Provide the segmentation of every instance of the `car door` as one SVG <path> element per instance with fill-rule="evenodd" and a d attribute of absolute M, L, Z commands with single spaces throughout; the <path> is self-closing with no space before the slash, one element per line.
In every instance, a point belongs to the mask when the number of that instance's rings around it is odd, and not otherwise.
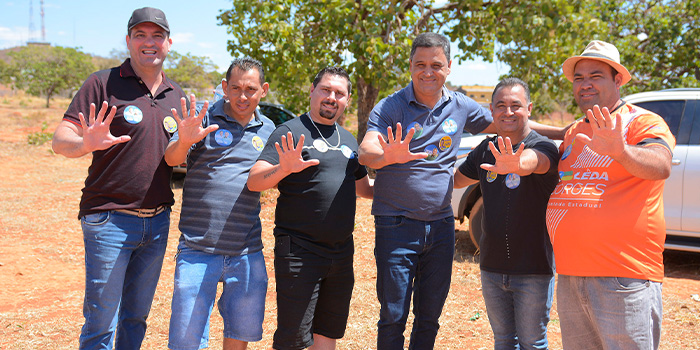
<path fill-rule="evenodd" d="M 683 206 L 682 210 L 681 229 L 688 235 L 700 238 L 700 140 L 700 100 L 689 101 L 689 105 L 686 109 L 687 114 L 692 101 L 693 109 L 692 120 L 692 125 L 690 122 L 690 132 L 689 139 L 685 147 L 686 153 L 683 178 L 684 186 Z"/>
<path fill-rule="evenodd" d="M 686 165 L 687 149 L 690 127 L 686 125 L 691 118 L 684 120 L 683 115 L 692 116 L 692 110 L 685 114 L 687 108 L 690 109 L 694 108 L 694 101 L 687 101 L 684 99 L 652 99 L 645 101 L 632 101 L 633 104 L 653 112 L 661 116 L 665 120 L 676 139 L 676 147 L 674 148 L 672 162 L 672 171 L 670 177 L 666 180 L 664 190 L 664 208 L 667 230 L 678 231 L 682 229 L 683 202 L 684 192 L 684 169 Z M 682 128 L 681 121 L 685 122 Z"/>

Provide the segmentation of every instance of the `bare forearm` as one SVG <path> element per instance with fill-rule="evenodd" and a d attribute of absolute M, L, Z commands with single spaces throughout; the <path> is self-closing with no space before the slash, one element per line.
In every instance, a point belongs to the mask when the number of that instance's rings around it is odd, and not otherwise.
<path fill-rule="evenodd" d="M 369 199 L 373 199 L 373 187 L 374 180 L 370 179 L 369 176 L 366 176 L 360 180 L 356 180 L 356 195 L 365 198 Z"/>
<path fill-rule="evenodd" d="M 170 166 L 175 166 L 181 164 L 186 161 L 190 146 L 183 143 L 178 140 L 169 143 L 166 149 L 164 156 L 166 163 Z"/>
<path fill-rule="evenodd" d="M 82 136 L 78 132 L 76 127 L 69 127 L 64 124 L 62 124 L 67 122 L 62 122 L 56 130 L 53 136 L 52 143 L 52 148 L 54 152 L 69 158 L 77 158 L 83 156 L 91 151 L 85 149 Z"/>
<path fill-rule="evenodd" d="M 631 175 L 647 180 L 663 180 L 669 177 L 671 172 L 671 162 L 672 154 L 666 147 L 659 145 L 648 146 L 646 147 L 631 145 L 625 145 L 623 153 L 619 156 L 612 158 L 623 166 Z"/>
<path fill-rule="evenodd" d="M 285 172 L 284 172 L 279 164 L 273 165 L 265 161 L 257 161 L 255 165 L 251 168 L 247 182 L 249 190 L 259 192 L 276 186 L 284 178 L 290 174 Z"/>
<path fill-rule="evenodd" d="M 363 143 L 359 148 L 359 160 L 360 164 L 361 164 L 374 169 L 381 169 L 388 164 L 384 158 L 384 153 L 380 147 L 376 147 L 372 145 L 366 145 Z"/>
<path fill-rule="evenodd" d="M 455 168 L 454 173 L 454 187 L 457 188 L 462 188 L 473 184 L 479 182 L 477 181 L 479 180 L 470 178 L 461 173 L 457 168 Z"/>
<path fill-rule="evenodd" d="M 520 170 L 516 173 L 521 176 L 527 176 L 533 173 L 539 174 L 543 174 L 548 171 L 550 166 L 550 162 L 549 158 L 545 155 L 541 153 L 531 149 L 525 149 L 520 159 Z"/>

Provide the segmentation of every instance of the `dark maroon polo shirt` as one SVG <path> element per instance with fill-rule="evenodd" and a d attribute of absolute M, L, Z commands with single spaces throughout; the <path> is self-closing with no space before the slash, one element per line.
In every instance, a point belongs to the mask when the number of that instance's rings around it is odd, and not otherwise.
<path fill-rule="evenodd" d="M 163 74 L 163 81 L 154 96 L 136 74 L 127 59 L 121 66 L 93 73 L 84 83 L 73 99 L 63 119 L 80 126 L 79 111 L 88 119 L 90 104 L 95 103 L 98 112 L 103 101 L 107 101 L 110 107 L 117 106 L 117 111 L 109 129 L 113 136 L 131 135 L 131 141 L 113 146 L 106 150 L 93 152 L 93 159 L 86 178 L 80 205 L 79 217 L 91 213 L 117 209 L 155 208 L 161 205 L 174 205 L 173 193 L 170 187 L 170 177 L 173 169 L 164 162 L 164 153 L 171 135 L 165 128 L 163 122 L 165 117 L 172 116 L 171 108 L 180 109 L 180 98 L 186 96 L 181 88 Z"/>

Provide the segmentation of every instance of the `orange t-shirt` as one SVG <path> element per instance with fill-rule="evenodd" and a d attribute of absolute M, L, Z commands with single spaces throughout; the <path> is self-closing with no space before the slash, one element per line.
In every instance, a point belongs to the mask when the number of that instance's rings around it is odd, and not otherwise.
<path fill-rule="evenodd" d="M 547 224 L 555 255 L 556 271 L 561 274 L 577 276 L 618 277 L 638 278 L 661 282 L 663 278 L 663 253 L 665 237 L 665 223 L 663 207 L 663 192 L 664 180 L 644 180 L 633 176 L 618 163 L 609 157 L 597 154 L 574 137 L 580 132 L 592 136 L 590 124 L 580 120 L 569 129 L 560 147 L 561 157 L 558 167 L 561 180 L 550 197 L 547 212 Z M 630 104 L 625 104 L 610 114 L 614 118 L 616 114 L 621 114 L 625 143 L 635 146 L 643 142 L 647 145 L 657 144 L 660 139 L 672 150 L 675 145 L 675 140 L 664 120 L 656 114 Z"/>

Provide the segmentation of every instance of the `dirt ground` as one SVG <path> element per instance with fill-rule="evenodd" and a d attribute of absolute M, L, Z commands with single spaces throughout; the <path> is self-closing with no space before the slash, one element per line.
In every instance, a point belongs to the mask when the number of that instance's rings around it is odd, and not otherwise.
<path fill-rule="evenodd" d="M 56 106 L 50 109 L 40 108 L 41 101 L 20 96 L 16 98 L 0 100 L 0 170 L 5 180 L 0 181 L 0 256 L 0 350 L 21 349 L 75 349 L 82 322 L 82 303 L 84 283 L 83 246 L 79 222 L 76 217 L 82 184 L 90 161 L 89 157 L 67 159 L 52 153 L 49 144 L 30 146 L 27 141 L 27 135 L 41 131 L 42 121 L 48 122 L 47 132 L 52 132 L 66 107 L 66 101 L 53 102 Z M 451 292 L 441 318 L 441 329 L 438 335 L 436 349 L 488 349 L 494 346 L 480 289 L 478 266 L 475 262 L 475 247 L 470 243 L 466 222 L 458 226 Z M 680 252 L 666 252 L 666 276 L 663 293 L 664 319 L 661 349 L 700 349 L 700 255 Z M 373 253 L 373 223 L 370 214 L 371 201 L 359 200 L 355 227 L 356 247 L 355 262 L 356 282 L 346 336 L 338 342 L 338 349 L 375 349 L 378 306 L 374 289 L 376 274 Z M 179 234 L 177 229 L 182 191 L 180 183 L 175 183 L 176 204 L 173 210 L 168 250 L 152 309 L 143 349 L 165 349 L 167 345 L 168 327 L 173 282 L 174 256 Z M 263 194 L 264 207 L 262 212 L 264 249 L 270 280 L 268 289 L 263 341 L 250 344 L 250 349 L 266 349 L 270 347 L 276 323 L 275 282 L 272 266 L 272 228 L 276 193 L 270 191 Z M 561 340 L 555 299 L 549 330 L 551 349 L 561 349 Z M 216 310 L 212 320 L 210 348 L 221 348 L 222 324 Z"/>

